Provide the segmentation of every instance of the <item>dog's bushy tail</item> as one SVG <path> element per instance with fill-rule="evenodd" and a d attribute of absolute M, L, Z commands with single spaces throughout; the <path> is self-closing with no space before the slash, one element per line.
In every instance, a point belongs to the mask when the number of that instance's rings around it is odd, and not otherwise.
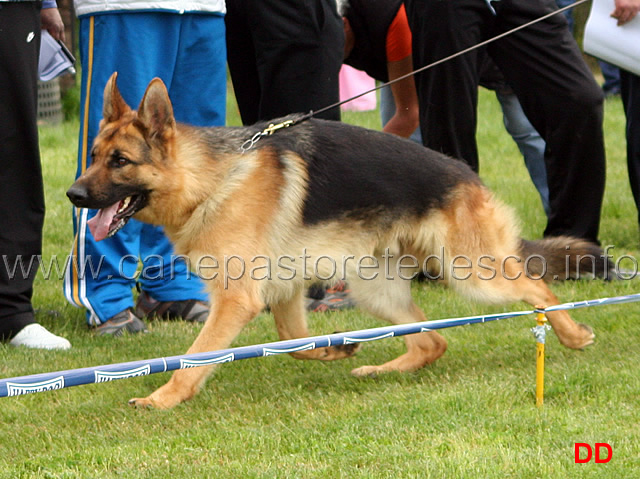
<path fill-rule="evenodd" d="M 535 278 L 542 277 L 545 282 L 559 280 L 601 278 L 608 280 L 616 278 L 614 265 L 610 258 L 606 257 L 602 249 L 596 244 L 585 240 L 567 236 L 558 236 L 535 241 L 521 240 L 521 252 L 527 274 Z"/>

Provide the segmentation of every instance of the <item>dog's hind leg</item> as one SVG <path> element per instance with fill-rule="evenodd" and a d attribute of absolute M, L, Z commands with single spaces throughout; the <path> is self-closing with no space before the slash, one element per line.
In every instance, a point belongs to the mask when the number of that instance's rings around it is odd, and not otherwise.
<path fill-rule="evenodd" d="M 524 301 L 537 308 L 559 304 L 558 300 L 542 279 L 534 279 L 528 266 L 531 260 L 540 260 L 540 253 L 530 254 L 523 250 L 512 211 L 494 199 L 487 190 L 476 186 L 461 190 L 457 198 L 452 202 L 450 210 L 443 215 L 442 230 L 446 232 L 443 243 L 447 248 L 447 254 L 451 261 L 449 267 L 445 267 L 446 278 L 450 286 L 465 296 L 484 302 L 503 304 Z M 589 326 L 576 324 L 565 311 L 548 313 L 548 318 L 561 343 L 569 348 L 580 349 L 593 343 L 594 334 Z M 462 259 L 462 264 L 471 266 L 462 275 L 454 274 L 454 266 L 457 258 Z M 564 259 L 565 251 L 561 255 L 552 252 L 550 256 L 560 256 L 554 260 Z"/>
<path fill-rule="evenodd" d="M 302 289 L 295 294 L 293 298 L 271 305 L 271 310 L 274 316 L 276 326 L 281 340 L 287 340 L 308 337 L 309 335 L 306 319 L 306 313 Z M 312 350 L 290 353 L 294 358 L 299 359 L 336 360 L 353 356 L 360 346 L 356 344 L 346 345 L 319 348 Z"/>
<path fill-rule="evenodd" d="M 450 285 L 464 295 L 493 303 L 508 303 L 523 301 L 536 308 L 544 308 L 559 304 L 559 301 L 546 284 L 540 279 L 533 279 L 527 275 L 521 263 L 500 261 L 506 267 L 502 273 L 489 280 L 482 280 L 472 274 L 466 281 L 451 281 Z M 546 313 L 557 337 L 564 346 L 574 349 L 581 349 L 593 343 L 594 335 L 593 331 L 588 325 L 575 323 L 565 310 Z"/>
<path fill-rule="evenodd" d="M 189 354 L 211 351 L 227 348 L 248 322 L 261 311 L 263 304 L 252 295 L 244 291 L 218 290 L 208 318 L 198 336 L 187 352 Z M 153 407 L 161 409 L 167 409 L 191 398 L 196 394 L 212 370 L 213 366 L 199 367 L 177 370 L 167 383 L 145 398 L 136 398 L 129 401 L 132 406 L 141 407 Z"/>
<path fill-rule="evenodd" d="M 572 349 L 582 349 L 594 343 L 595 335 L 592 328 L 585 324 L 575 322 L 566 311 L 560 311 L 548 312 L 546 315 L 556 335 L 561 343 L 565 346 Z M 538 281 L 527 279 L 526 284 L 523 288 L 523 300 L 536 308 L 544 308 L 555 305 L 560 304 L 559 300 L 551 291 L 547 285 L 540 280 Z"/>
<path fill-rule="evenodd" d="M 362 280 L 349 282 L 354 298 L 367 311 L 394 324 L 402 324 L 426 321 L 425 315 L 412 299 L 410 281 L 397 279 L 390 281 L 379 279 L 371 281 Z M 447 346 L 446 339 L 435 331 L 404 336 L 407 352 L 396 358 L 381 365 L 372 365 L 362 366 L 353 370 L 352 374 L 359 376 L 374 376 L 381 373 L 392 371 L 415 371 L 435 361 L 445 353 Z"/>

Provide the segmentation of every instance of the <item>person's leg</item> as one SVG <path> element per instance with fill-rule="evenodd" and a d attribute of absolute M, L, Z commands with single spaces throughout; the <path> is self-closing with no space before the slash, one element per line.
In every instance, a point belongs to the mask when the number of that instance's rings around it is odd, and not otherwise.
<path fill-rule="evenodd" d="M 527 117 L 547 143 L 546 163 L 550 200 L 550 213 L 545 231 L 546 236 L 570 235 L 597 242 L 605 176 L 605 162 L 602 124 L 603 118 L 603 94 L 586 64 L 578 47 L 570 33 L 563 15 L 556 15 L 514 33 L 488 46 L 488 51 L 503 72 L 508 83 L 515 91 Z M 498 14 L 493 36 L 558 9 L 554 0 L 504 0 L 494 3 Z"/>
<path fill-rule="evenodd" d="M 620 74 L 620 69 L 616 66 L 606 62 L 599 60 L 598 63 L 604 78 L 604 82 L 602 86 L 603 91 L 606 96 L 616 95 L 620 94 L 621 83 Z"/>
<path fill-rule="evenodd" d="M 7 342 L 11 345 L 42 349 L 68 349 L 72 346 L 67 339 L 52 334 L 36 322 L 32 303 L 33 283 L 38 269 L 42 246 L 42 234 L 44 219 L 44 201 L 43 182 L 40 160 L 37 117 L 38 81 L 38 64 L 40 40 L 40 4 L 33 2 L 0 3 L 0 165 L 2 180 L 0 191 L 0 253 L 2 257 L 0 264 L 0 341 Z"/>
<path fill-rule="evenodd" d="M 246 2 L 247 7 L 243 14 L 247 16 L 248 25 L 253 39 L 261 93 L 259 119 L 267 120 L 293 113 L 315 111 L 339 102 L 339 73 L 343 58 L 344 34 L 342 20 L 337 13 L 335 1 L 331 0 L 258 0 Z M 340 108 L 336 107 L 316 116 L 322 118 L 340 120 Z"/>
<path fill-rule="evenodd" d="M 80 24 L 80 50 L 82 62 L 81 117 L 77 176 L 81 174 L 90 164 L 90 148 L 97 133 L 102 114 L 103 91 L 108 79 L 113 72 L 118 72 L 118 86 L 126 102 L 133 108 L 137 107 L 150 80 L 155 77 L 171 78 L 171 68 L 177 53 L 178 44 L 176 36 L 178 29 L 174 21 L 177 15 L 153 13 L 137 13 L 133 14 L 109 14 L 82 18 Z M 73 252 L 75 267 L 69 268 L 65 280 L 65 296 L 73 304 L 87 308 L 89 324 L 96 325 L 103 323 L 117 314 L 133 306 L 132 288 L 135 284 L 135 274 L 140 253 L 140 238 L 142 224 L 132 219 L 117 235 L 99 242 L 94 240 L 87 226 L 88 221 L 96 212 L 92 210 L 74 210 L 74 224 L 76 235 Z"/>
<path fill-rule="evenodd" d="M 479 75 L 478 70 L 478 51 L 473 51 L 415 75 L 420 109 L 420 127 L 424 146 L 466 161 L 474 170 L 478 171 L 478 155 L 476 143 L 477 102 Z M 484 39 L 486 27 L 485 23 L 491 21 L 491 12 L 483 0 L 462 0 L 453 2 L 432 0 L 408 0 L 405 2 L 409 22 L 413 35 L 413 59 L 415 69 L 420 68 L 478 43 Z"/>
<path fill-rule="evenodd" d="M 233 85 L 234 94 L 242 121 L 244 125 L 251 125 L 259 121 L 259 107 L 262 90 L 255 58 L 256 54 L 252 32 L 249 27 L 247 15 L 244 13 L 247 9 L 246 0 L 234 0 L 227 3 L 227 12 L 225 16 L 227 59 L 229 70 Z"/>
<path fill-rule="evenodd" d="M 640 76 L 624 70 L 620 70 L 621 86 L 621 95 L 626 116 L 627 164 L 630 184 L 637 209 L 639 213 L 638 220 L 640 224 Z"/>
<path fill-rule="evenodd" d="M 513 138 L 523 156 L 529 174 L 540 196 L 545 214 L 549 215 L 549 194 L 544 156 L 546 144 L 524 113 L 516 95 L 512 93 L 507 93 L 496 91 L 496 96 L 502 108 L 504 125 L 507 131 Z"/>
<path fill-rule="evenodd" d="M 5 3 L 0 5 L 0 166 L 2 173 L 2 185 L 0 189 L 0 275 L 0 339 L 9 340 L 24 327 L 35 322 L 31 300 L 38 261 L 33 261 L 33 267 L 24 274 L 16 261 L 23 261 L 27 270 L 31 260 L 41 254 L 42 232 L 44 217 L 44 197 L 38 140 L 37 117 L 37 68 L 40 37 L 40 11 L 36 4 L 31 2 Z"/>
<path fill-rule="evenodd" d="M 197 126 L 224 126 L 226 111 L 226 65 L 225 26 L 223 17 L 219 15 L 188 14 L 176 17 L 181 24 L 178 50 L 173 75 L 166 81 L 175 116 L 177 121 Z M 185 261 L 177 259 L 171 244 L 161 228 L 145 224 L 141 233 L 140 253 L 143 263 L 143 273 L 140 279 L 142 289 L 159 302 L 185 301 L 190 300 L 207 301 L 207 296 L 202 283 L 196 274 L 190 272 Z"/>
<path fill-rule="evenodd" d="M 381 121 L 383 127 L 388 123 L 395 113 L 395 104 L 390 86 L 385 86 L 379 89 L 380 95 L 380 101 L 379 105 Z"/>
<path fill-rule="evenodd" d="M 171 78 L 165 81 L 172 103 L 176 121 L 198 126 L 224 126 L 226 117 L 226 77 L 227 55 L 225 36 L 225 22 L 223 16 L 215 14 L 186 14 L 178 17 L 181 25 L 177 57 Z"/>
<path fill-rule="evenodd" d="M 573 17 L 573 8 L 564 11 L 563 14 L 566 20 L 568 25 L 569 30 L 573 35 L 574 31 L 575 23 Z M 572 4 L 575 3 L 575 0 L 554 0 L 559 8 L 563 8 Z"/>
<path fill-rule="evenodd" d="M 171 244 L 161 228 L 151 225 L 143 225 L 140 236 L 142 268 L 140 278 L 140 283 L 142 290 L 148 293 L 154 300 L 162 302 L 187 301 L 188 300 L 207 301 L 208 298 L 203 285 L 197 274 L 190 271 L 189 266 L 198 266 L 189 264 L 186 260 L 177 256 Z"/>

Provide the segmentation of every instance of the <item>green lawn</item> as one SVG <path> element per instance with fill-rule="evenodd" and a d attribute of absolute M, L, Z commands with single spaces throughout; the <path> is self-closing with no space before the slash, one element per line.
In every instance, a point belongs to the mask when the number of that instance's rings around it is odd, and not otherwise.
<path fill-rule="evenodd" d="M 638 408 L 640 348 L 634 343 L 640 336 L 639 305 L 631 304 L 577 310 L 575 319 L 592 325 L 597 332 L 596 344 L 581 353 L 564 349 L 552 333 L 547 337 L 545 406 L 535 408 L 535 342 L 529 329 L 536 323 L 529 317 L 445 330 L 450 350 L 435 364 L 413 374 L 391 374 L 375 379 L 357 379 L 348 374 L 355 366 L 385 362 L 403 351 L 401 338 L 367 343 L 355 358 L 331 363 L 305 362 L 281 356 L 240 361 L 220 367 L 195 399 L 170 411 L 136 410 L 126 406 L 129 397 L 144 396 L 168 380 L 169 373 L 0 400 L 2 422 L 0 478 L 205 478 L 224 477 L 331 478 L 335 477 L 418 478 L 616 478 L 640 476 L 640 412 Z M 62 294 L 62 283 L 55 272 L 48 278 L 39 274 L 34 301 L 40 323 L 73 342 L 70 352 L 44 352 L 0 346 L 0 377 L 8 377 L 183 354 L 196 336 L 198 326 L 178 322 L 149 324 L 151 334 L 117 339 L 93 336 L 86 327 L 83 312 L 66 304 Z M 478 134 L 483 179 L 501 199 L 518 210 L 525 238 L 539 238 L 545 225 L 543 210 L 515 145 L 503 128 L 499 106 L 493 95 L 482 90 Z M 64 194 L 75 174 L 78 123 L 41 128 L 47 207 L 44 258 L 67 258 L 72 240 L 71 207 Z M 607 100 L 605 129 L 608 155 L 608 180 L 601 231 L 602 245 L 613 245 L 613 255 L 639 256 L 637 218 L 626 176 L 623 112 L 619 99 Z M 469 303 L 435 284 L 415 283 L 415 297 L 431 319 L 528 309 L 524 303 L 493 307 Z M 565 302 L 640 292 L 637 280 L 606 283 L 586 280 L 553 285 L 553 291 Z M 383 326 L 382 322 L 356 311 L 312 315 L 309 322 L 315 334 Z M 271 317 L 265 313 L 256 318 L 234 343 L 238 346 L 278 340 Z M 614 458 L 607 464 L 573 464 L 575 442 L 611 444 Z M 344 114 L 345 121 L 379 129 L 376 113 Z M 230 122 L 238 124 L 232 101 Z"/>

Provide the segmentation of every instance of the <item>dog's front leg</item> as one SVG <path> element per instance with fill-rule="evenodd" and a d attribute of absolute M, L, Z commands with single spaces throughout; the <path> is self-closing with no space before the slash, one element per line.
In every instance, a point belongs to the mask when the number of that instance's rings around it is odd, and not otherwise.
<path fill-rule="evenodd" d="M 231 343 L 249 321 L 260 312 L 263 306 L 256 296 L 244 291 L 219 290 L 216 294 L 215 301 L 208 318 L 194 343 L 188 350 L 187 354 L 213 351 L 229 347 Z M 129 404 L 136 407 L 152 407 L 162 409 L 169 409 L 191 398 L 197 393 L 209 374 L 213 369 L 213 365 L 179 370 L 175 372 L 169 381 L 146 398 L 135 398 L 130 400 Z"/>
<path fill-rule="evenodd" d="M 281 340 L 287 340 L 308 337 L 309 333 L 307 326 L 306 313 L 302 288 L 289 300 L 271 304 L 271 308 L 279 335 Z M 320 348 L 292 353 L 290 354 L 297 359 L 315 359 L 328 361 L 350 357 L 354 355 L 359 348 L 359 344 L 347 344 L 349 345 L 333 346 Z"/>

